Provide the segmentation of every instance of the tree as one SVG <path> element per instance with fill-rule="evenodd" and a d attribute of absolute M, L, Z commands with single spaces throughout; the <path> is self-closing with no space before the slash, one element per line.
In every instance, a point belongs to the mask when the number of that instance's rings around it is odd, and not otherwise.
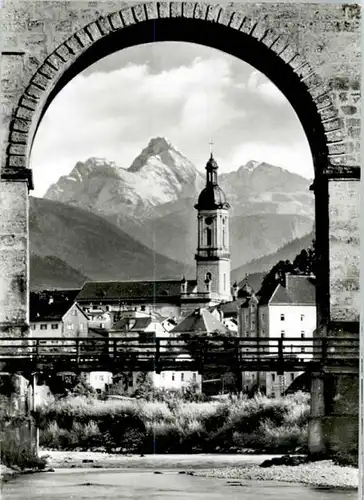
<path fill-rule="evenodd" d="M 264 278 L 262 284 L 259 294 L 261 296 L 270 296 L 274 291 L 278 284 L 284 285 L 285 281 L 285 274 L 288 273 L 296 275 L 316 275 L 317 263 L 315 240 L 313 240 L 311 245 L 308 249 L 304 249 L 294 258 L 293 263 L 289 260 L 281 261 L 274 265 Z"/>

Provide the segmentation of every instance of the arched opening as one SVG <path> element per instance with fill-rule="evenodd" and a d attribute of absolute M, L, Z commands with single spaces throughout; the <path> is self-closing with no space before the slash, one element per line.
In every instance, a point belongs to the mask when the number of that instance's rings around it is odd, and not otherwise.
<path fill-rule="evenodd" d="M 54 51 L 37 71 L 22 95 L 17 109 L 13 101 L 7 109 L 15 110 L 10 130 L 2 177 L 8 184 L 8 190 L 13 196 L 12 201 L 14 208 L 19 200 L 25 203 L 19 207 L 20 220 L 27 223 L 27 208 L 24 181 L 29 180 L 29 158 L 35 134 L 47 108 L 63 87 L 85 68 L 106 55 L 124 48 L 157 41 L 185 41 L 212 47 L 244 60 L 265 74 L 284 94 L 299 117 L 310 146 L 315 172 L 314 186 L 316 199 L 316 245 L 319 261 L 317 281 L 317 304 L 319 311 L 318 332 L 329 324 L 329 292 L 331 284 L 337 298 L 336 315 L 333 321 L 358 317 L 352 314 L 347 317 L 340 307 L 346 308 L 346 296 L 337 295 L 346 289 L 342 278 L 347 270 L 337 272 L 334 280 L 330 283 L 329 253 L 328 180 L 338 179 L 331 183 L 330 208 L 340 212 L 339 193 L 343 179 L 352 180 L 358 178 L 356 155 L 344 157 L 354 144 L 350 142 L 350 135 L 337 119 L 337 107 L 331 103 L 331 92 L 324 87 L 312 68 L 287 40 L 275 35 L 264 20 L 251 19 L 243 13 L 234 12 L 231 5 L 225 7 L 187 3 L 163 3 L 132 6 L 98 19 L 73 35 Z M 29 308 L 26 303 L 27 281 L 27 244 L 20 242 L 20 256 L 12 257 L 8 247 L 12 244 L 5 244 L 3 252 L 10 255 L 1 298 L 6 310 L 1 316 L 2 323 L 14 328 L 15 334 L 26 334 Z M 10 242 L 14 236 L 9 228 L 17 218 L 8 216 L 6 229 Z M 335 70 L 329 70 L 327 81 L 330 87 L 336 77 Z M 20 181 L 23 196 L 16 191 L 13 180 Z M 17 242 L 27 241 L 25 229 L 21 236 L 17 235 Z M 323 382 L 316 379 L 318 392 L 323 394 Z M 310 59 L 310 64 L 317 64 L 313 49 Z M 351 23 L 345 7 L 345 26 Z M 305 34 L 301 25 L 297 33 L 304 38 Z M 48 48 L 46 34 L 44 38 L 43 50 Z M 29 57 L 32 64 L 39 59 L 40 50 L 37 58 Z M 351 106 L 347 111 L 355 113 L 355 106 Z M 335 29 L 335 34 L 340 32 L 340 22 Z M 340 260 L 340 253 L 336 252 L 334 259 Z M 355 284 L 355 271 L 351 282 Z M 21 82 L 21 88 L 25 87 L 25 82 Z M 284 28 L 284 23 L 277 23 Z M 337 284 L 339 275 L 341 283 Z"/>

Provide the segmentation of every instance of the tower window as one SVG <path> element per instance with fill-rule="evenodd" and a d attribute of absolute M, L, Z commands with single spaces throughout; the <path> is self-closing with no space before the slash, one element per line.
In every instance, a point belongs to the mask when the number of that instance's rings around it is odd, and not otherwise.
<path fill-rule="evenodd" d="M 285 320 L 285 315 L 283 314 L 280 315 L 280 320 L 283 321 Z"/>
<path fill-rule="evenodd" d="M 210 228 L 206 228 L 205 230 L 206 236 L 206 244 L 207 246 L 211 246 L 212 242 L 212 232 Z"/>

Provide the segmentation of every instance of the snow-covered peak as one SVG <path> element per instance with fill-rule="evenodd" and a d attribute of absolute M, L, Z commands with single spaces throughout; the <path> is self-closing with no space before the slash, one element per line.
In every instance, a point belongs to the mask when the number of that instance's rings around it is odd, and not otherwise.
<path fill-rule="evenodd" d="M 146 147 L 142 151 L 135 159 L 131 165 L 128 170 L 131 172 L 135 172 L 139 171 L 142 167 L 148 163 L 150 158 L 159 157 L 162 155 L 164 156 L 169 153 L 173 152 L 177 153 L 177 150 L 173 147 L 171 143 L 167 138 L 161 137 L 156 137 L 151 139 Z"/>

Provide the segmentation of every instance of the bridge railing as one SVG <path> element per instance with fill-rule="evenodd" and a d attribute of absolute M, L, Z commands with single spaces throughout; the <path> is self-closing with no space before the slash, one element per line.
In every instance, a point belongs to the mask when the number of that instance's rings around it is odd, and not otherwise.
<path fill-rule="evenodd" d="M 185 335 L 183 338 L 161 337 L 143 337 L 85 338 L 46 337 L 28 338 L 26 343 L 20 341 L 14 346 L 14 338 L 0 338 L 0 362 L 14 363 L 23 360 L 32 364 L 39 363 L 44 365 L 60 362 L 85 365 L 91 368 L 117 363 L 130 369 L 149 365 L 150 369 L 201 369 L 206 365 L 211 365 L 237 369 L 244 371 L 301 371 L 311 365 L 336 366 L 357 365 L 359 357 L 359 339 L 343 337 L 307 338 L 251 338 L 229 337 L 189 337 Z"/>

